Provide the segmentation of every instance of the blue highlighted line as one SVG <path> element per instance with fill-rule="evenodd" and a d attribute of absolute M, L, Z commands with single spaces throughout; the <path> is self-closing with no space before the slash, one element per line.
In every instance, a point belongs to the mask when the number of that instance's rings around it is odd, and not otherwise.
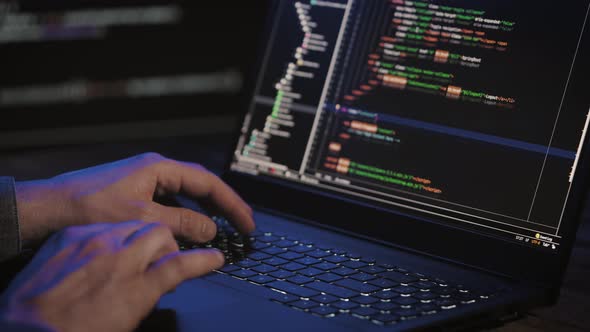
<path fill-rule="evenodd" d="M 413 128 L 426 130 L 447 135 L 469 139 L 489 143 L 537 153 L 545 155 L 547 153 L 552 156 L 566 159 L 575 160 L 576 156 L 576 152 L 557 148 L 551 148 L 548 150 L 547 146 L 540 145 L 512 139 L 466 130 L 425 122 L 397 116 L 377 113 L 378 120 Z M 342 112 L 343 110 L 337 110 L 335 106 L 329 105 L 330 109 L 335 112 Z"/>

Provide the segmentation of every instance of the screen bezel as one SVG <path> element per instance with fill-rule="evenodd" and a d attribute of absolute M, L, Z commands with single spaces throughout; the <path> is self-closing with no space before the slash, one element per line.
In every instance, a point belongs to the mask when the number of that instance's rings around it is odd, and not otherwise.
<path fill-rule="evenodd" d="M 525 246 L 514 241 L 492 237 L 463 229 L 441 224 L 411 213 L 363 203 L 326 191 L 322 192 L 310 186 L 264 176 L 257 177 L 232 171 L 230 168 L 241 132 L 237 129 L 235 139 L 236 144 L 230 153 L 224 179 L 251 204 L 301 218 L 317 224 L 404 249 L 425 254 L 519 280 L 531 282 L 550 289 L 557 295 L 573 248 L 575 233 L 580 223 L 589 182 L 590 160 L 590 138 L 586 138 L 571 193 L 565 209 L 563 235 L 561 246 L 557 253 L 549 252 Z M 565 110 L 575 107 L 590 107 L 590 98 L 587 94 L 590 72 L 590 63 L 582 59 L 590 59 L 590 41 L 588 24 L 586 24 L 564 105 Z M 243 96 L 244 108 L 243 117 L 236 127 L 240 128 L 249 110 L 256 88 L 255 83 L 261 68 L 269 32 L 278 1 L 271 1 L 266 29 L 262 38 L 258 62 L 247 79 L 248 85 Z M 335 218 L 334 210 L 341 216 L 347 216 L 344 220 Z M 396 219 L 395 223 L 391 222 L 392 217 Z"/>

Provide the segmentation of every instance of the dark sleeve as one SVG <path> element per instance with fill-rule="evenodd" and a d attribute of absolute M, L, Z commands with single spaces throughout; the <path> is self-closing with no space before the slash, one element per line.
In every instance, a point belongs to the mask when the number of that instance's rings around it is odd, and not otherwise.
<path fill-rule="evenodd" d="M 36 326 L 19 323 L 5 322 L 0 320 L 0 331 L 5 332 L 55 332 L 54 330 L 47 328 Z"/>
<path fill-rule="evenodd" d="M 18 219 L 16 200 L 14 179 L 10 177 L 0 177 L 0 262 L 17 255 L 21 249 L 20 233 Z"/>

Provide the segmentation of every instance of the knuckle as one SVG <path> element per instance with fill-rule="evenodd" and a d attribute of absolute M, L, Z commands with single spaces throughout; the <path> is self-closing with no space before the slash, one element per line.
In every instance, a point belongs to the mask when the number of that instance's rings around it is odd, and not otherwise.
<path fill-rule="evenodd" d="M 181 209 L 179 214 L 178 217 L 178 222 L 179 232 L 182 233 L 190 229 L 193 223 L 192 222 L 192 213 L 187 209 Z"/>
<path fill-rule="evenodd" d="M 159 162 L 165 160 L 166 158 L 162 155 L 158 153 L 154 152 L 148 152 L 140 155 L 137 157 L 141 160 L 149 162 Z"/>
<path fill-rule="evenodd" d="M 135 157 L 136 162 L 137 162 L 143 167 L 148 167 L 154 165 L 158 165 L 168 160 L 167 158 L 160 154 L 155 152 L 148 152 L 139 155 Z"/>
<path fill-rule="evenodd" d="M 137 208 L 136 214 L 140 221 L 145 222 L 152 220 L 154 217 L 155 212 L 153 207 L 149 204 L 143 204 Z"/>
<path fill-rule="evenodd" d="M 85 242 L 83 249 L 83 252 L 88 253 L 99 252 L 104 250 L 107 249 L 108 245 L 101 238 L 97 237 L 93 238 L 92 238 Z"/>
<path fill-rule="evenodd" d="M 171 271 L 174 271 L 174 275 L 179 276 L 183 276 L 187 274 L 189 270 L 189 266 L 186 262 L 186 260 L 182 259 L 182 256 L 175 256 L 171 261 Z"/>
<path fill-rule="evenodd" d="M 210 173 L 210 171 L 204 166 L 201 164 L 196 163 L 192 164 L 193 167 L 199 171 Z"/>
<path fill-rule="evenodd" d="M 173 235 L 169 227 L 159 223 L 156 223 L 150 232 L 154 237 L 160 240 L 165 241 L 174 240 Z"/>

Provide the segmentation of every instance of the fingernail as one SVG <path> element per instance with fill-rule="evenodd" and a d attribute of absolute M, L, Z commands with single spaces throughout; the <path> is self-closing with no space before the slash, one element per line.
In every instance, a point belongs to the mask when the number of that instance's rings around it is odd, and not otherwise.
<path fill-rule="evenodd" d="M 201 232 L 206 239 L 212 239 L 214 238 L 216 234 L 216 230 L 212 227 L 209 226 L 207 222 L 204 222 L 202 225 Z"/>
<path fill-rule="evenodd" d="M 225 257 L 223 253 L 220 250 L 214 249 L 213 250 L 221 263 L 224 264 L 225 262 Z"/>

